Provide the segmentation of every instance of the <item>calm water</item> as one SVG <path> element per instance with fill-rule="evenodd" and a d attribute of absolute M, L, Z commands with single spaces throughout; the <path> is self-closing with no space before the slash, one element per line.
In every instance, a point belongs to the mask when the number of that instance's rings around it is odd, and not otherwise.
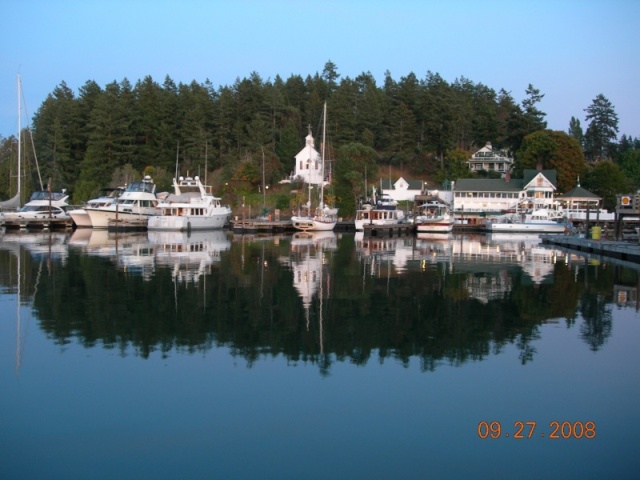
<path fill-rule="evenodd" d="M 535 237 L 462 236 L 365 240 L 356 234 L 303 235 L 262 238 L 217 232 L 196 235 L 166 234 L 121 235 L 79 231 L 72 234 L 6 234 L 0 238 L 0 479 L 168 478 L 637 478 L 640 467 L 637 449 L 640 439 L 640 315 L 638 311 L 639 271 L 623 265 L 542 248 Z M 516 438 L 521 421 L 523 439 Z"/>

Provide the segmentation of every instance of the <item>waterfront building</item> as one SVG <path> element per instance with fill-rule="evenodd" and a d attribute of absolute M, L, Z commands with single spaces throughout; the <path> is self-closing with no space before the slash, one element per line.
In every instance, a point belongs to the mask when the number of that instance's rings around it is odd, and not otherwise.
<path fill-rule="evenodd" d="M 551 209 L 556 208 L 556 201 L 553 196 L 557 189 L 557 179 L 555 170 L 529 169 L 523 171 L 523 179 L 511 179 L 509 172 L 502 179 L 459 179 L 453 186 L 453 212 L 456 218 L 463 218 L 470 223 L 477 223 L 480 218 L 528 209 L 547 208 Z"/>
<path fill-rule="evenodd" d="M 484 147 L 474 153 L 471 158 L 467 161 L 470 170 L 473 172 L 485 171 L 489 172 L 493 171 L 501 174 L 503 178 L 512 168 L 514 160 L 505 150 L 494 149 L 491 142 L 487 142 Z"/>

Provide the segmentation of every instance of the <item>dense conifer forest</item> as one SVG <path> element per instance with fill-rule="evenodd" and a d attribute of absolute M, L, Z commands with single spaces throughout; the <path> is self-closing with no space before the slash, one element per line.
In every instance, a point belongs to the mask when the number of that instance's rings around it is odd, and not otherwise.
<path fill-rule="evenodd" d="M 62 81 L 38 108 L 31 127 L 24 132 L 27 178 L 25 195 L 50 181 L 54 189 L 67 188 L 76 204 L 92 197 L 100 188 L 125 183 L 150 173 L 161 189 L 168 189 L 176 171 L 204 177 L 226 201 L 236 207 L 242 201 L 259 205 L 263 181 L 270 186 L 268 208 L 287 208 L 295 203 L 299 185 L 279 186 L 278 182 L 292 173 L 295 154 L 304 146 L 304 137 L 311 131 L 319 144 L 323 102 L 328 104 L 327 155 L 332 174 L 333 187 L 330 192 L 346 216 L 353 211 L 356 199 L 364 193 L 365 181 L 398 174 L 435 183 L 472 176 L 465 163 L 472 153 L 487 142 L 512 153 L 516 159 L 515 174 L 540 162 L 545 168 L 567 169 L 557 177 L 568 179 L 558 188 L 568 191 L 574 178 L 582 177 L 582 185 L 610 200 L 616 193 L 640 187 L 640 141 L 624 134 L 618 142 L 618 120 L 613 106 L 602 94 L 567 122 L 567 132 L 552 132 L 546 129 L 545 113 L 538 109 L 544 94 L 531 85 L 523 86 L 524 100 L 518 104 L 511 94 L 462 77 L 450 82 L 429 71 L 423 79 L 411 73 L 396 80 L 387 72 L 380 86 L 368 71 L 352 78 L 340 76 L 337 66 L 329 60 L 321 72 L 305 78 L 299 75 L 265 80 L 255 72 L 229 86 L 216 87 L 209 81 L 176 84 L 168 75 L 161 83 L 148 76 L 133 84 L 127 79 L 101 86 L 90 79 L 75 93 Z M 16 191 L 16 137 L 0 138 L 0 199 L 7 199 Z M 589 123 L 584 133 L 580 122 L 581 115 Z"/>

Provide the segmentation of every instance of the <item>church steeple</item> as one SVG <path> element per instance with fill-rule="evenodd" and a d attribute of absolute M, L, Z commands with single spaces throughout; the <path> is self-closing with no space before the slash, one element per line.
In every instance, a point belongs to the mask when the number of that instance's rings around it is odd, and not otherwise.
<path fill-rule="evenodd" d="M 309 123 L 308 128 L 308 134 L 306 137 L 306 145 L 312 147 L 310 148 L 314 148 L 314 139 L 311 132 L 311 126 Z"/>

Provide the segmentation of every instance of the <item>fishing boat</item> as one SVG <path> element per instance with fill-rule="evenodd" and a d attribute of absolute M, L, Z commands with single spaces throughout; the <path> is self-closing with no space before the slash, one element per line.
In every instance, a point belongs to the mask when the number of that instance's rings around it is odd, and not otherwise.
<path fill-rule="evenodd" d="M 414 222 L 418 233 L 426 232 L 439 233 L 448 233 L 453 231 L 454 220 L 450 213 L 448 205 L 436 200 L 431 200 L 419 206 L 419 214 L 415 217 Z"/>
<path fill-rule="evenodd" d="M 122 186 L 117 188 L 106 188 L 101 190 L 96 198 L 87 201 L 83 207 L 70 210 L 68 212 L 77 228 L 91 228 L 92 224 L 91 219 L 86 210 L 85 207 L 94 208 L 102 208 L 114 204 L 118 197 L 123 193 L 124 189 Z"/>
<path fill-rule="evenodd" d="M 147 226 L 148 230 L 190 231 L 195 230 L 222 229 L 231 217 L 231 210 L 229 206 L 221 204 L 221 198 L 214 196 L 210 186 L 203 185 L 199 177 L 181 177 L 173 180 L 174 188 L 174 193 L 169 195 L 159 203 L 157 207 L 160 211 L 159 215 L 149 217 Z"/>
<path fill-rule="evenodd" d="M 133 222 L 145 221 L 151 216 L 158 215 L 161 211 L 157 209 L 158 199 L 156 193 L 156 186 L 150 176 L 146 175 L 143 179 L 131 183 L 114 203 L 101 207 L 84 207 L 90 218 L 91 222 L 93 228 L 108 228 L 110 221 Z"/>
<path fill-rule="evenodd" d="M 376 199 L 375 190 L 374 186 L 373 197 L 373 202 L 367 202 L 361 205 L 356 212 L 356 217 L 354 222 L 356 231 L 364 231 L 364 224 L 369 224 L 381 226 L 388 225 L 395 225 L 401 223 L 406 219 L 403 210 L 397 208 L 397 202 L 389 196 L 385 194 Z"/>
<path fill-rule="evenodd" d="M 563 214 L 561 212 L 546 208 L 539 208 L 529 212 L 506 214 L 495 217 L 487 221 L 486 226 L 486 230 L 491 233 L 498 232 L 521 233 L 521 232 L 534 233 L 563 233 L 566 227 Z"/>
<path fill-rule="evenodd" d="M 321 154 L 321 177 L 319 193 L 318 204 L 314 211 L 312 208 L 312 185 L 309 183 L 309 199 L 305 209 L 307 213 L 303 215 L 299 212 L 291 217 L 292 224 L 295 229 L 303 231 L 332 231 L 337 223 L 337 218 L 338 210 L 327 206 L 324 202 L 324 196 L 325 154 L 326 128 L 327 109 L 325 101 L 323 112 L 323 132 Z"/>

